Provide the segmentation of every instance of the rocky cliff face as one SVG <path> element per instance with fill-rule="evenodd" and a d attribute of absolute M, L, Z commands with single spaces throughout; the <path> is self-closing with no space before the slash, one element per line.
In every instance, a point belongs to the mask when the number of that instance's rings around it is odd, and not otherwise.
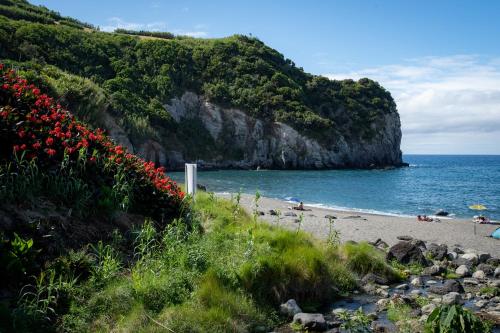
<path fill-rule="evenodd" d="M 339 135 L 333 140 L 334 144 L 327 146 L 300 133 L 288 125 L 277 122 L 266 122 L 249 116 L 241 110 L 232 108 L 224 108 L 209 102 L 202 97 L 187 91 L 179 98 L 172 99 L 166 108 L 177 123 L 201 122 L 213 141 L 219 146 L 227 147 L 231 154 L 225 154 L 220 151 L 208 152 L 209 158 L 200 159 L 186 156 L 193 147 L 185 146 L 181 149 L 151 140 L 133 147 L 135 152 L 146 158 L 166 166 L 169 170 L 182 169 L 185 162 L 196 162 L 203 168 L 227 168 L 250 169 L 260 168 L 281 169 L 367 168 L 397 166 L 402 166 L 402 154 L 400 149 L 401 133 L 399 116 L 396 112 L 387 114 L 372 125 L 376 135 L 368 141 L 359 139 L 352 140 Z M 119 141 L 124 141 L 122 136 Z"/>

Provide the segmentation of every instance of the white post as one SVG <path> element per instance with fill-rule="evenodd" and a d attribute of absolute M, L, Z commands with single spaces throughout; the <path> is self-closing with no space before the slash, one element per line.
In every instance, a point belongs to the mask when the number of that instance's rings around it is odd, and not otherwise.
<path fill-rule="evenodd" d="M 192 164 L 186 163 L 185 166 L 185 183 L 186 193 L 194 197 L 195 193 L 196 193 L 197 183 L 197 164 Z"/>

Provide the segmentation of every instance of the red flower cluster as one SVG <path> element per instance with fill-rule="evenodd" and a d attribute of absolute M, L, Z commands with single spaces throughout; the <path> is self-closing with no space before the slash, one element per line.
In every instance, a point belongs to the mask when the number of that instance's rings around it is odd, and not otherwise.
<path fill-rule="evenodd" d="M 45 163 L 60 163 L 65 157 L 75 160 L 84 158 L 86 162 L 93 164 L 111 165 L 116 168 L 123 167 L 129 173 L 153 186 L 152 191 L 159 191 L 161 196 L 168 198 L 166 205 L 182 200 L 184 194 L 170 178 L 166 176 L 164 168 L 155 168 L 154 164 L 127 152 L 125 148 L 114 144 L 100 129 L 94 131 L 89 129 L 83 124 L 79 122 L 67 111 L 32 84 L 28 84 L 26 80 L 18 77 L 13 70 L 7 70 L 0 63 L 0 129 L 5 128 L 15 132 L 8 143 L 11 144 L 11 151 L 16 153 L 23 152 L 26 158 L 35 159 Z"/>

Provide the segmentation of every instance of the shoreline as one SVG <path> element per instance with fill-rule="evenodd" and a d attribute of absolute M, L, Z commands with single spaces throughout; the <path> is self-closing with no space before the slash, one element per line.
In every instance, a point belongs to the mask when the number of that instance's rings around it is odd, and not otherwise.
<path fill-rule="evenodd" d="M 455 247 L 469 248 L 490 253 L 497 253 L 500 249 L 500 241 L 487 236 L 500 226 L 489 224 L 476 224 L 476 234 L 474 234 L 474 225 L 470 219 L 456 218 L 440 218 L 440 222 L 418 222 L 415 217 L 396 216 L 337 209 L 303 204 L 309 211 L 298 211 L 289 209 L 294 203 L 267 197 L 260 197 L 258 211 L 265 213 L 259 218 L 273 225 L 277 224 L 277 217 L 269 214 L 269 210 L 281 210 L 280 226 L 294 230 L 298 228 L 298 217 L 302 213 L 304 218 L 300 229 L 324 240 L 328 235 L 329 224 L 326 215 L 335 215 L 334 228 L 340 232 L 340 238 L 342 242 L 349 241 L 375 241 L 379 238 L 391 245 L 395 244 L 399 241 L 398 236 L 408 236 L 432 243 L 445 244 L 451 249 Z M 254 196 L 242 193 L 240 204 L 251 214 L 254 208 Z M 228 199 L 232 197 L 230 193 L 217 193 L 218 196 Z"/>

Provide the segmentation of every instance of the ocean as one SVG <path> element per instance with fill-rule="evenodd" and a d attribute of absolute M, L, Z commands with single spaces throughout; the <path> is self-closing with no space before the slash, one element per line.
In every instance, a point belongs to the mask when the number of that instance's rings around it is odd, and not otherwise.
<path fill-rule="evenodd" d="M 431 215 L 440 208 L 457 217 L 468 218 L 478 214 L 467 206 L 479 203 L 484 205 L 489 209 L 483 213 L 496 220 L 500 220 L 500 156 L 472 155 L 404 155 L 404 161 L 410 164 L 410 167 L 388 170 L 363 170 L 281 171 L 269 170 L 251 171 L 231 170 L 198 172 L 198 183 L 206 186 L 208 191 L 221 192 L 236 192 L 241 189 L 243 193 L 255 194 L 257 190 L 264 196 L 285 200 L 298 199 L 307 204 L 346 210 L 393 215 L 412 216 L 419 214 Z M 177 172 L 168 174 L 178 182 L 184 182 L 184 173 Z"/>

